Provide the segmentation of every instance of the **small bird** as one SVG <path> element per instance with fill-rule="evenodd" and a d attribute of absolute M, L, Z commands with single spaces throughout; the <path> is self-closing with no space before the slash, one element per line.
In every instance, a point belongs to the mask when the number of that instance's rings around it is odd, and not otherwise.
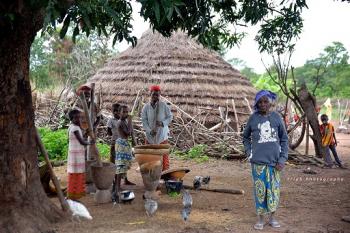
<path fill-rule="evenodd" d="M 203 176 L 202 183 L 202 184 L 207 185 L 209 185 L 211 177 L 210 179 L 210 176 L 205 176 L 204 178 Z"/>
<path fill-rule="evenodd" d="M 79 219 L 79 217 L 86 218 L 84 219 L 92 220 L 92 217 L 87 209 L 82 203 L 68 199 L 67 202 L 72 213 L 72 217 L 77 219 L 78 221 Z"/>
<path fill-rule="evenodd" d="M 191 212 L 192 204 L 193 202 L 192 197 L 188 191 L 183 189 L 182 191 L 183 197 L 182 199 L 183 203 L 183 208 L 181 212 L 181 215 L 184 221 L 187 221 Z"/>
<path fill-rule="evenodd" d="M 153 216 L 153 214 L 157 211 L 158 205 L 158 203 L 154 200 L 150 199 L 146 199 L 145 202 L 144 206 L 147 214 L 149 216 Z"/>
<path fill-rule="evenodd" d="M 199 190 L 201 186 L 203 177 L 199 176 L 195 176 L 193 182 L 193 186 L 195 190 Z"/>
<path fill-rule="evenodd" d="M 206 177 L 199 176 L 195 176 L 194 180 L 193 181 L 193 186 L 195 190 L 199 190 L 200 189 L 202 185 L 208 185 L 210 182 L 210 178 L 211 180 L 210 176 L 204 176 Z"/>

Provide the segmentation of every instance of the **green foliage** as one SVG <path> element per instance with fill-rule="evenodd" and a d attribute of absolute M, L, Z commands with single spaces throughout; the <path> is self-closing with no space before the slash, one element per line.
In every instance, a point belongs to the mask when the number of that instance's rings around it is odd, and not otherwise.
<path fill-rule="evenodd" d="M 250 0 L 238 1 L 231 0 L 219 1 L 206 0 L 196 1 L 172 0 L 137 0 L 142 4 L 141 15 L 147 20 L 149 20 L 153 28 L 159 31 L 165 36 L 169 36 L 171 32 L 179 28 L 188 31 L 191 36 L 198 36 L 199 42 L 210 48 L 217 50 L 221 49 L 223 44 L 229 48 L 240 42 L 244 34 L 236 29 L 232 31 L 232 26 L 247 24 L 255 25 L 262 21 L 264 22 L 257 38 L 261 51 L 266 51 L 270 49 L 272 45 L 279 45 L 279 50 L 284 49 L 283 43 L 289 44 L 290 41 L 301 32 L 302 23 L 301 14 L 301 10 L 307 7 L 304 0 L 289 3 L 289 1 L 281 1 L 278 5 L 273 1 Z"/>
<path fill-rule="evenodd" d="M 246 26 L 255 25 L 263 22 L 257 37 L 261 50 L 265 51 L 276 45 L 279 50 L 284 49 L 283 43 L 287 44 L 301 32 L 302 24 L 301 13 L 302 9 L 307 8 L 305 0 L 289 1 L 282 0 L 278 2 L 271 0 L 222 0 L 218 1 L 210 0 L 197 0 L 193 1 L 183 0 L 137 0 L 141 5 L 140 15 L 151 24 L 152 28 L 167 36 L 179 28 L 185 30 L 193 37 L 197 37 L 200 42 L 210 48 L 217 50 L 221 49 L 223 44 L 229 48 L 240 42 L 244 34 L 238 30 L 240 26 Z M 56 30 L 57 25 L 62 25 L 59 35 L 62 39 L 68 32 L 72 30 L 72 38 L 74 42 L 79 34 L 91 35 L 94 30 L 98 35 L 113 36 L 113 43 L 124 40 L 135 46 L 136 38 L 131 35 L 132 29 L 131 23 L 133 10 L 130 0 L 122 0 L 114 1 L 100 0 L 80 1 L 34 0 L 25 2 L 24 6 L 34 12 L 46 12 L 41 16 L 44 20 L 42 31 L 51 33 Z M 16 17 L 21 17 L 12 5 L 6 3 L 0 13 L 4 16 L 4 25 L 10 25 L 14 22 Z"/>
<path fill-rule="evenodd" d="M 124 39 L 134 45 L 136 44 L 136 37 L 130 35 L 132 28 L 130 22 L 132 19 L 132 7 L 129 1 L 125 0 L 115 1 L 98 0 L 82 1 L 76 1 L 72 2 L 68 5 L 62 3 L 56 0 L 48 0 L 46 8 L 46 15 L 43 30 L 46 31 L 52 31 L 56 29 L 56 25 L 63 23 L 60 33 L 60 38 L 63 38 L 67 32 L 69 27 L 73 28 L 73 33 L 72 37 L 74 42 L 80 33 L 85 33 L 88 37 L 92 31 L 96 31 L 100 37 L 102 34 L 106 36 L 112 34 L 114 35 L 113 44 L 117 41 L 121 42 Z"/>
<path fill-rule="evenodd" d="M 349 54 L 343 44 L 339 42 L 333 42 L 332 45 L 326 47 L 322 53 L 320 53 L 319 57 L 308 61 L 302 66 L 294 68 L 294 76 L 296 80 L 297 87 L 301 87 L 301 84 L 305 83 L 311 91 L 317 86 L 315 93 L 316 97 L 327 97 L 350 98 L 350 64 L 348 64 Z M 257 89 L 267 89 L 277 93 L 279 97 L 283 99 L 284 95 L 280 88 L 271 78 L 267 73 L 261 74 L 255 73 L 253 69 L 246 66 L 245 62 L 237 58 L 232 58 L 227 61 L 236 68 L 240 69 L 241 73 L 248 78 Z M 287 87 L 291 88 L 293 83 L 290 72 L 287 81 Z M 276 70 L 272 68 L 270 70 L 273 78 L 277 80 L 277 74 Z"/>
<path fill-rule="evenodd" d="M 105 63 L 107 59 L 113 55 L 113 51 L 108 47 L 108 38 L 103 36 L 98 37 L 96 33 L 91 34 L 88 40 L 83 36 L 77 37 L 75 45 L 69 36 L 63 39 L 59 39 L 59 33 L 56 31 L 51 33 L 51 38 L 47 35 L 37 36 L 32 44 L 30 58 L 30 78 L 36 89 L 42 90 L 55 88 L 57 86 L 73 86 L 73 88 L 85 82 L 90 77 Z M 68 35 L 72 32 L 68 31 Z"/>
<path fill-rule="evenodd" d="M 48 128 L 39 128 L 39 132 L 43 143 L 48 153 L 50 160 L 67 160 L 68 142 L 68 136 L 67 131 L 66 129 L 62 129 L 54 131 L 52 131 Z M 42 157 L 41 155 L 39 158 Z"/>
<path fill-rule="evenodd" d="M 52 54 L 47 45 L 48 37 L 37 37 L 32 44 L 31 48 L 30 57 L 30 78 L 34 87 L 41 90 L 50 88 L 54 86 L 55 80 L 51 77 L 49 73 L 51 60 L 51 54 Z"/>
<path fill-rule="evenodd" d="M 97 147 L 100 154 L 102 158 L 102 159 L 107 160 L 109 160 L 110 152 L 110 146 L 107 144 L 101 143 L 97 143 Z"/>
<path fill-rule="evenodd" d="M 49 155 L 49 159 L 55 161 L 65 161 L 67 160 L 68 148 L 68 134 L 67 129 L 61 129 L 54 131 L 53 132 L 50 128 L 42 127 L 38 129 L 43 143 Z M 110 146 L 106 144 L 102 143 L 98 142 L 100 143 L 97 143 L 97 147 L 102 158 L 105 159 L 109 159 L 110 151 Z M 39 158 L 40 161 L 43 161 L 43 155 L 40 155 Z"/>
<path fill-rule="evenodd" d="M 206 145 L 198 144 L 193 147 L 186 152 L 184 152 L 176 150 L 172 151 L 171 154 L 179 158 L 186 160 L 193 160 L 200 163 L 209 161 L 209 157 L 205 154 L 207 147 Z"/>
<path fill-rule="evenodd" d="M 171 191 L 167 194 L 172 198 L 179 198 L 177 197 L 181 196 L 181 194 L 176 192 L 177 191 Z"/>
<path fill-rule="evenodd" d="M 319 57 L 308 61 L 301 67 L 295 68 L 295 76 L 297 80 L 299 85 L 305 82 L 311 91 L 312 90 L 316 89 L 315 95 L 321 97 L 333 97 L 350 98 L 350 83 L 349 79 L 350 75 L 350 66 L 348 63 L 349 55 L 343 44 L 339 42 L 333 42 L 332 45 L 326 47 L 323 52 L 319 54 Z"/>

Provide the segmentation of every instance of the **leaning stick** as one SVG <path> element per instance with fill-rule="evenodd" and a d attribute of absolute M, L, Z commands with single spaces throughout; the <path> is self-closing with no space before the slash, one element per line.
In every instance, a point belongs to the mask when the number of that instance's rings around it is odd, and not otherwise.
<path fill-rule="evenodd" d="M 162 96 L 160 97 L 165 100 L 165 101 L 169 103 L 173 106 L 179 111 L 191 119 L 196 123 L 202 127 L 207 130 L 208 128 L 206 127 L 202 124 L 196 120 L 189 114 L 184 111 L 179 107 L 170 101 L 166 98 Z"/>
<path fill-rule="evenodd" d="M 69 206 L 67 202 L 64 197 L 63 193 L 61 189 L 60 184 L 53 170 L 53 168 L 49 159 L 49 157 L 44 145 L 41 140 L 38 130 L 36 128 L 36 133 L 35 135 L 37 144 L 39 148 L 41 153 L 44 155 L 45 161 L 47 164 L 49 169 L 50 175 L 51 178 L 53 182 L 57 192 L 59 200 L 61 204 L 63 211 L 69 211 Z"/>
<path fill-rule="evenodd" d="M 245 193 L 244 190 L 228 189 L 220 189 L 212 188 L 214 189 L 210 188 L 200 187 L 199 190 L 207 191 L 212 192 L 226 193 L 230 194 L 234 194 L 243 195 Z M 184 188 L 187 189 L 195 190 L 193 186 L 187 185 L 183 185 Z"/>
<path fill-rule="evenodd" d="M 86 120 L 87 118 L 88 128 L 88 132 L 90 137 L 95 141 L 96 141 L 96 138 L 93 129 L 92 123 L 90 117 L 89 119 L 89 114 L 87 104 L 86 102 L 84 93 L 82 92 L 79 97 L 82 103 L 85 116 Z M 102 165 L 102 164 L 99 152 L 97 148 L 96 144 L 95 142 L 91 148 L 95 148 L 94 149 L 96 153 L 97 165 L 101 167 Z"/>
<path fill-rule="evenodd" d="M 250 105 L 248 100 L 245 96 L 244 99 L 251 114 L 253 113 L 253 112 L 250 106 Z"/>
<path fill-rule="evenodd" d="M 136 107 L 136 105 L 138 101 L 140 93 L 142 90 L 141 88 L 138 92 L 136 97 L 131 111 L 131 115 L 133 115 Z"/>
<path fill-rule="evenodd" d="M 91 83 L 90 101 L 89 112 L 89 116 L 90 122 L 94 123 L 95 121 L 95 97 L 94 99 L 95 91 L 95 83 Z M 92 153 L 93 147 L 92 145 L 88 145 L 87 148 L 87 158 L 88 160 L 92 159 Z M 88 139 L 89 143 L 91 140 L 91 136 L 89 136 Z"/>
<path fill-rule="evenodd" d="M 234 113 L 235 120 L 236 122 L 236 127 L 238 133 L 239 130 L 239 124 L 238 117 L 236 109 L 236 107 L 234 99 L 230 99 L 232 100 L 232 105 Z"/>

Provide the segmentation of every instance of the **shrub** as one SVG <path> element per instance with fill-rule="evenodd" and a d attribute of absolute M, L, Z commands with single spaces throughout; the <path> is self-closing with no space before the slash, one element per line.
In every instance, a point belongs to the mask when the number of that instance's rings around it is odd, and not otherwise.
<path fill-rule="evenodd" d="M 43 143 L 48 153 L 49 157 L 50 160 L 59 161 L 65 161 L 67 160 L 68 148 L 68 133 L 67 129 L 61 129 L 53 131 L 50 129 L 46 127 L 42 127 L 38 129 Z M 97 146 L 99 151 L 102 158 L 103 159 L 109 159 L 110 149 L 109 145 L 99 142 L 98 141 Z M 42 161 L 44 160 L 43 155 L 39 155 L 39 160 Z"/>
<path fill-rule="evenodd" d="M 200 144 L 193 146 L 191 149 L 186 152 L 184 152 L 177 150 L 172 151 L 172 155 L 173 155 L 182 159 L 187 160 L 193 160 L 197 162 L 206 162 L 210 159 L 209 158 L 205 153 L 207 146 L 205 145 Z"/>

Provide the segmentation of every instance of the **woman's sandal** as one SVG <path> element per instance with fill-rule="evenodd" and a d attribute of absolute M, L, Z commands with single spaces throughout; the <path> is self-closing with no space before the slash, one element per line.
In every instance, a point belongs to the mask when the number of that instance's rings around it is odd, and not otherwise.
<path fill-rule="evenodd" d="M 262 223 L 257 223 L 254 225 L 254 229 L 259 230 L 263 230 L 264 226 L 264 224 Z"/>
<path fill-rule="evenodd" d="M 273 219 L 269 221 L 269 225 L 274 228 L 280 228 L 281 227 L 278 221 L 274 219 Z"/>

